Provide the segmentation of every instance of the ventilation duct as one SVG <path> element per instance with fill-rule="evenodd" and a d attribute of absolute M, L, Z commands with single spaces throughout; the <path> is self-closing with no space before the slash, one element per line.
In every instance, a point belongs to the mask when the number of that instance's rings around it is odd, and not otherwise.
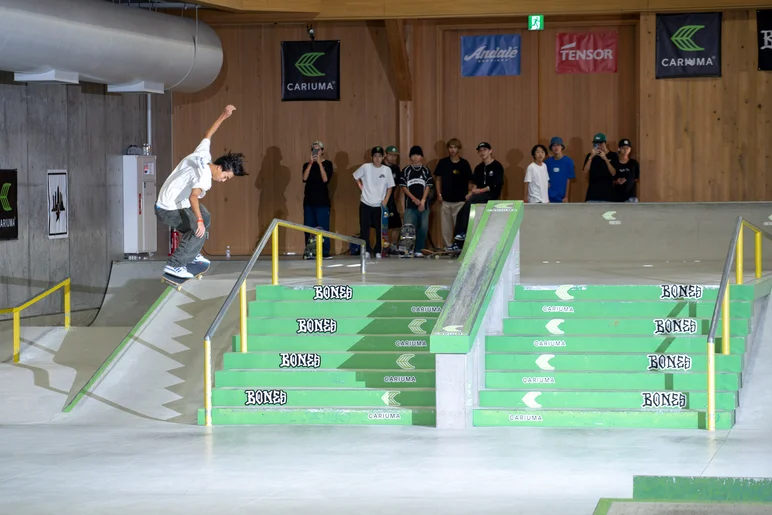
<path fill-rule="evenodd" d="M 223 58 L 221 42 L 212 28 L 195 20 L 133 8 L 101 0 L 1 0 L 0 5 L 0 70 L 15 72 L 15 80 L 22 82 L 78 83 L 82 81 L 107 84 L 110 92 L 135 92 L 162 93 L 166 90 L 197 92 L 213 83 L 221 69 Z"/>

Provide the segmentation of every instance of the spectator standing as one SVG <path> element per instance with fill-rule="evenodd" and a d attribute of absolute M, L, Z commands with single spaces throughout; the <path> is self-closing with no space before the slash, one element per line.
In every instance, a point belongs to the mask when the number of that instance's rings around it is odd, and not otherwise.
<path fill-rule="evenodd" d="M 333 174 L 333 163 L 325 158 L 326 154 L 323 143 L 317 140 L 312 143 L 309 161 L 303 165 L 302 176 L 305 185 L 303 205 L 304 213 L 304 225 L 312 227 L 320 227 L 326 231 L 330 231 L 330 217 L 331 205 L 328 186 Z M 330 238 L 323 238 L 323 259 L 330 259 Z M 311 235 L 304 232 L 306 245 Z"/>
<path fill-rule="evenodd" d="M 453 244 L 455 223 L 459 212 L 463 206 L 469 189 L 469 184 L 472 179 L 472 170 L 468 161 L 459 155 L 462 148 L 461 142 L 456 138 L 451 138 L 447 144 L 448 156 L 440 159 L 435 170 L 435 181 L 437 193 L 437 197 L 441 203 L 441 221 L 443 244 L 446 249 Z"/>
<path fill-rule="evenodd" d="M 593 150 L 585 156 L 584 171 L 588 179 L 588 185 L 585 202 L 614 202 L 614 177 L 616 173 L 615 163 L 617 162 L 618 158 L 616 153 L 609 152 L 606 143 L 606 136 L 602 133 L 597 133 L 593 139 Z"/>
<path fill-rule="evenodd" d="M 491 144 L 482 141 L 477 147 L 478 154 L 482 161 L 475 168 L 472 180 L 473 186 L 466 196 L 465 204 L 459 212 L 456 220 L 455 233 L 455 243 L 447 250 L 460 250 L 466 238 L 466 232 L 469 221 L 471 206 L 475 204 L 486 203 L 491 200 L 497 200 L 500 196 L 504 181 L 504 170 L 502 165 L 493 157 Z"/>
<path fill-rule="evenodd" d="M 420 146 L 413 146 L 410 150 L 410 164 L 402 170 L 399 183 L 404 199 L 404 222 L 416 226 L 416 245 L 414 251 L 414 257 L 423 257 L 421 250 L 424 249 L 428 232 L 429 220 L 429 211 L 428 199 L 431 189 L 435 185 L 430 170 L 422 163 L 423 152 Z"/>
<path fill-rule="evenodd" d="M 524 180 L 525 185 L 524 190 L 524 201 L 527 203 L 550 203 L 549 192 L 550 181 L 547 167 L 544 163 L 547 153 L 547 149 L 543 145 L 537 144 L 532 149 L 531 154 L 534 161 L 528 166 Z"/>
<path fill-rule="evenodd" d="M 552 203 L 562 203 L 570 201 L 571 180 L 575 179 L 575 166 L 573 160 L 569 157 L 563 154 L 565 148 L 562 138 L 558 137 L 553 137 L 550 142 L 550 148 L 553 154 L 552 156 L 546 159 L 545 163 L 549 177 L 549 201 Z"/>
<path fill-rule="evenodd" d="M 632 148 L 631 143 L 629 139 L 623 139 L 619 141 L 618 150 L 618 159 L 616 163 L 617 174 L 614 186 L 615 200 L 618 202 L 628 202 L 637 203 L 639 200 L 637 196 L 637 187 L 640 177 L 639 165 L 638 161 L 630 157 Z"/>
<path fill-rule="evenodd" d="M 389 243 L 396 244 L 399 239 L 399 234 L 402 224 L 401 218 L 398 208 L 398 197 L 399 189 L 395 189 L 390 197 L 387 205 L 387 209 L 389 213 L 389 220 L 388 224 L 389 234 Z M 401 174 L 398 161 L 399 159 L 399 152 L 397 147 L 392 145 L 387 147 L 383 162 L 391 169 L 393 180 L 395 185 L 399 184 L 399 178 Z"/>
<path fill-rule="evenodd" d="M 384 149 L 378 145 L 371 149 L 372 162 L 363 164 L 354 172 L 353 176 L 361 191 L 359 211 L 360 223 L 360 238 L 366 241 L 366 247 L 360 250 L 369 258 L 374 251 L 376 259 L 381 259 L 381 234 L 382 206 L 386 206 L 395 186 L 390 168 L 383 165 Z M 376 230 L 374 247 L 370 242 L 370 230 L 373 226 Z"/>

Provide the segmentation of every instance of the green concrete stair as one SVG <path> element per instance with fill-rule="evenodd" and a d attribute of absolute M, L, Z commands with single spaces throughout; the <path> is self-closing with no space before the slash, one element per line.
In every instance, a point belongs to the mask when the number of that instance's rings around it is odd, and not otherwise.
<path fill-rule="evenodd" d="M 485 379 L 473 421 L 476 426 L 559 427 L 621 427 L 698 429 L 706 427 L 707 393 L 707 336 L 717 294 L 716 288 L 696 285 L 574 285 L 543 287 L 517 285 L 502 324 L 503 334 L 486 336 Z M 717 429 L 730 429 L 734 424 L 742 378 L 746 340 L 751 333 L 754 293 L 753 287 L 730 288 L 731 337 L 728 355 L 716 354 Z M 715 350 L 720 353 L 723 343 L 719 337 Z M 722 334 L 720 321 L 717 334 Z"/>
<path fill-rule="evenodd" d="M 435 357 L 428 352 L 429 335 L 443 306 L 448 290 L 445 286 L 408 286 L 326 285 L 322 287 L 257 286 L 254 300 L 248 303 L 247 352 L 240 353 L 240 336 L 232 337 L 232 351 L 224 354 L 221 368 L 214 372 L 212 425 L 311 424 L 366 425 L 415 425 L 434 426 L 436 420 Z M 202 408 L 198 415 L 199 423 L 204 423 L 205 414 Z"/>

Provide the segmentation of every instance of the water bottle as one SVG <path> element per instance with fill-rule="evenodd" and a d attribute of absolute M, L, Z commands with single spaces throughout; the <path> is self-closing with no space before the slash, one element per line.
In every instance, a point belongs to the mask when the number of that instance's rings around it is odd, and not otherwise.
<path fill-rule="evenodd" d="M 226 260 L 230 260 L 231 254 L 230 247 L 228 246 L 226 246 L 226 252 L 225 257 L 226 255 Z"/>

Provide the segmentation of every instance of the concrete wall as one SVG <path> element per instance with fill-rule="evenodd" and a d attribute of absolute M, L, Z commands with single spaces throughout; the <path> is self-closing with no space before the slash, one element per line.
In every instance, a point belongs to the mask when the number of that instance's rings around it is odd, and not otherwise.
<path fill-rule="evenodd" d="M 92 84 L 74 86 L 14 83 L 11 74 L 2 72 L 0 78 L 0 168 L 18 168 L 19 194 L 19 239 L 15 241 L 0 241 L 0 307 L 15 305 L 69 276 L 73 283 L 72 310 L 99 308 L 107 285 L 111 262 L 123 258 L 122 245 L 121 178 L 119 172 L 108 167 L 109 155 L 122 154 L 128 145 L 145 143 L 147 135 L 146 95 L 106 94 L 104 86 Z M 68 169 L 69 183 L 69 238 L 50 240 L 47 236 L 47 169 Z M 166 179 L 171 158 L 171 97 L 153 97 L 154 124 L 153 135 L 155 153 L 159 156 L 158 169 Z M 39 303 L 25 315 L 61 312 L 62 302 L 60 293 Z M 159 227 L 159 240 L 167 229 Z"/>

